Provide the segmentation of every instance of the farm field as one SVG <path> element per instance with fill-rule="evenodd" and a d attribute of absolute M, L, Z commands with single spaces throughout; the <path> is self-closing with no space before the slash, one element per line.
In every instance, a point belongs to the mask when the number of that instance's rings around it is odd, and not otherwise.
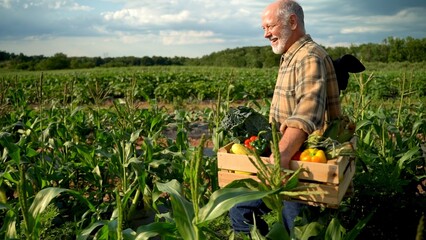
<path fill-rule="evenodd" d="M 155 237 L 166 239 L 244 239 L 244 236 L 232 236 L 227 211 L 238 201 L 277 196 L 277 189 L 218 188 L 216 150 L 235 139 L 221 128 L 221 122 L 231 107 L 248 106 L 267 117 L 277 72 L 276 68 L 262 69 L 203 67 L 132 67 L 36 72 L 0 72 L 0 147 L 1 151 L 0 178 L 0 237 L 7 239 L 148 239 Z M 366 72 L 350 76 L 348 89 L 341 94 L 344 113 L 356 126 L 355 134 L 357 138 L 355 155 L 356 167 L 352 191 L 337 208 L 314 208 L 296 220 L 296 239 L 321 239 L 330 234 L 340 236 L 332 239 L 422 239 L 425 235 L 424 223 L 426 204 L 426 63 L 366 63 Z M 271 226 L 279 225 L 276 208 L 266 217 Z M 271 229 L 271 240 L 277 234 Z"/>

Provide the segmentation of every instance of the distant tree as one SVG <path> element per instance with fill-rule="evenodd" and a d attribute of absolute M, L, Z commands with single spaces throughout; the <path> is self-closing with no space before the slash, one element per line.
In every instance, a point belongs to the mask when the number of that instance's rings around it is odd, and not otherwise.
<path fill-rule="evenodd" d="M 257 46 L 253 47 L 241 47 L 215 52 L 198 58 L 176 57 L 149 56 L 139 57 L 130 56 L 118 57 L 96 57 L 92 58 L 88 57 L 74 57 L 68 58 L 64 53 L 58 53 L 51 57 L 46 57 L 42 55 L 36 56 L 27 56 L 21 53 L 17 54 L 0 51 L 0 68 L 34 70 L 66 69 L 70 68 L 74 69 L 81 68 L 106 67 L 146 66 L 163 65 L 179 65 L 233 67 L 267 68 L 278 67 L 281 56 L 273 53 L 270 46 Z M 358 45 L 330 47 L 324 47 L 333 59 L 338 58 L 346 54 L 352 54 L 362 61 L 369 62 L 399 62 L 403 61 L 414 62 L 426 61 L 426 38 L 420 39 L 416 39 L 411 37 L 401 38 L 389 37 L 379 44 L 370 43 Z"/>
<path fill-rule="evenodd" d="M 10 60 L 11 58 L 11 54 L 4 51 L 0 51 L 0 62 Z"/>
<path fill-rule="evenodd" d="M 373 44 L 371 43 L 367 44 L 363 44 L 357 47 L 357 57 L 358 57 L 362 60 L 367 60 L 371 62 L 387 62 L 388 60 L 387 58 L 389 54 L 389 46 L 388 46 L 384 44 Z"/>
<path fill-rule="evenodd" d="M 104 60 L 100 57 L 96 57 L 93 59 L 96 67 L 98 67 L 104 64 Z"/>
<path fill-rule="evenodd" d="M 159 56 L 153 56 L 152 59 L 154 63 L 154 65 L 171 65 L 171 63 L 170 59 L 165 57 Z"/>
<path fill-rule="evenodd" d="M 417 62 L 426 61 L 426 38 L 422 39 L 415 39 L 411 37 L 407 37 L 406 40 L 405 47 L 406 45 L 406 52 L 407 56 L 406 57 L 407 61 L 412 62 Z"/>
<path fill-rule="evenodd" d="M 96 67 L 96 60 L 95 58 L 83 57 L 74 57 L 70 59 L 70 68 L 73 69 L 89 68 L 93 68 Z"/>
<path fill-rule="evenodd" d="M 331 57 L 332 59 L 336 59 L 341 57 L 346 54 L 352 54 L 349 51 L 348 47 L 338 46 L 336 47 L 325 47 L 326 50 Z"/>
<path fill-rule="evenodd" d="M 405 50 L 405 42 L 403 39 L 391 37 L 389 37 L 385 40 L 385 44 L 388 44 L 389 46 L 390 52 L 389 50 L 388 61 L 391 62 L 399 62 L 406 61 L 405 55 L 406 57 Z"/>
<path fill-rule="evenodd" d="M 70 59 L 68 59 L 67 55 L 66 55 L 62 53 L 57 53 L 52 57 L 50 57 L 41 61 L 37 66 L 36 68 L 40 70 L 49 70 L 66 69 L 70 68 L 70 63 L 71 63 Z"/>
<path fill-rule="evenodd" d="M 146 57 L 142 57 L 140 62 L 142 66 L 150 66 L 154 65 L 154 62 L 152 58 L 145 56 Z"/>
<path fill-rule="evenodd" d="M 261 49 L 261 53 L 263 65 L 264 68 L 278 67 L 280 62 L 281 56 L 274 53 L 272 51 L 270 46 L 266 46 L 268 47 L 264 47 Z"/>

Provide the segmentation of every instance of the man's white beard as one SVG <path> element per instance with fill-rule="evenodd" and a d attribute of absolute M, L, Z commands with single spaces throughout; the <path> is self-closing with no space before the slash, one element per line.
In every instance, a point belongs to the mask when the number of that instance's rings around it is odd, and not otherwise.
<path fill-rule="evenodd" d="M 283 54 L 285 51 L 285 46 L 289 39 L 291 34 L 291 30 L 289 29 L 283 29 L 283 30 L 281 33 L 281 34 L 278 39 L 278 43 L 276 46 L 272 46 L 272 51 L 276 54 Z"/>

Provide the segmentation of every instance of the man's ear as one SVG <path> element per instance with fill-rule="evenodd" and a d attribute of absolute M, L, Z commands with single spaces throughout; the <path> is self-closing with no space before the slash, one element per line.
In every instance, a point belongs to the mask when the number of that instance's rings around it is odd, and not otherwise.
<path fill-rule="evenodd" d="M 291 14 L 289 18 L 289 23 L 292 30 L 295 30 L 296 29 L 298 24 L 297 17 L 295 14 Z"/>

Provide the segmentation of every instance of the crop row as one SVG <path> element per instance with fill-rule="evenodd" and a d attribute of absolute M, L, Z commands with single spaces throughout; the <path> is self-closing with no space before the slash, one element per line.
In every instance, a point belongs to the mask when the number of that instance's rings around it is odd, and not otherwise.
<path fill-rule="evenodd" d="M 215 100 L 220 92 L 228 92 L 233 100 L 271 98 L 276 75 L 276 69 L 217 68 L 197 67 L 145 67 L 143 68 L 120 68 L 67 71 L 36 72 L 14 73 L 0 73 L 0 104 L 8 104 L 19 101 L 23 101 L 32 104 L 37 104 L 47 101 L 59 101 L 66 104 L 72 102 L 78 105 L 86 104 L 99 103 L 107 99 L 130 97 L 136 100 L 143 101 L 150 99 L 155 99 L 159 101 L 171 102 L 177 100 Z M 426 73 L 420 64 L 394 70 L 387 70 L 383 71 L 382 66 L 372 65 L 371 70 L 367 67 L 366 74 L 374 73 L 374 78 L 366 94 L 372 96 L 377 100 L 384 100 L 396 98 L 402 94 L 409 94 L 415 98 L 424 98 L 426 94 Z M 359 86 L 352 75 L 347 92 L 359 92 Z"/>

